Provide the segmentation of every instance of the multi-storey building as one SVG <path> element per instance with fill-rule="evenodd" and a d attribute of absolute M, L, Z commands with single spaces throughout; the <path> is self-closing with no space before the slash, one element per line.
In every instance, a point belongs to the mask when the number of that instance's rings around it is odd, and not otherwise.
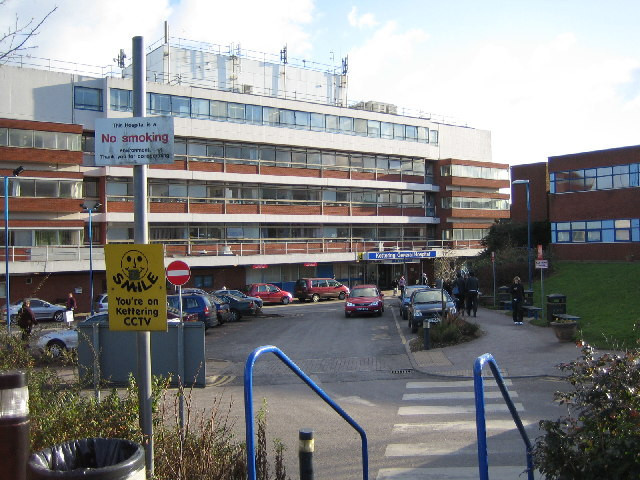
<path fill-rule="evenodd" d="M 455 249 L 456 255 L 475 255 L 480 249 L 479 242 L 494 219 L 508 216 L 507 197 L 498 191 L 509 186 L 507 165 L 491 163 L 491 133 L 420 112 L 414 113 L 380 102 L 347 102 L 347 72 L 315 65 L 295 66 L 284 55 L 278 60 L 234 49 L 225 54 L 212 46 L 192 45 L 163 43 L 147 53 L 147 116 L 174 116 L 175 158 L 172 164 L 151 165 L 148 170 L 149 241 L 164 244 L 167 259 L 184 257 L 192 269 L 191 285 L 209 289 L 265 281 L 289 287 L 302 276 L 331 276 L 348 283 L 373 280 L 385 287 L 402 272 L 412 281 L 432 269 L 432 260 L 420 259 L 425 251 Z M 33 294 L 36 285 L 45 299 L 64 298 L 66 291 L 77 290 L 82 307 L 88 308 L 87 212 L 80 207 L 101 204 L 92 214 L 94 288 L 97 293 L 104 288 L 104 262 L 101 244 L 134 241 L 132 167 L 96 166 L 93 156 L 96 118 L 132 116 L 132 82 L 128 68 L 119 75 L 87 75 L 11 65 L 0 66 L 0 163 L 4 176 L 20 165 L 25 169 L 20 177 L 10 179 L 10 263 L 12 298 Z M 375 259 L 364 252 L 409 252 L 404 259 Z"/>
<path fill-rule="evenodd" d="M 547 163 L 511 167 L 514 179 L 546 178 L 547 182 L 539 181 L 532 183 L 531 202 L 533 210 L 537 204 L 548 205 L 548 219 L 551 225 L 551 246 L 555 259 L 562 260 L 607 261 L 640 261 L 640 212 L 638 205 L 640 198 L 640 145 L 550 157 Z M 514 187 L 515 203 L 524 204 L 524 189 L 518 193 Z M 522 207 L 518 212 L 512 211 L 513 218 L 522 220 Z"/>

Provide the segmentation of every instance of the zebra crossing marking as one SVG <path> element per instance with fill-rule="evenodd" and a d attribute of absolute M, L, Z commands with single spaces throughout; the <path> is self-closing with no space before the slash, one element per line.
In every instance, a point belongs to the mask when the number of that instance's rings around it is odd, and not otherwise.
<path fill-rule="evenodd" d="M 476 394 L 472 391 L 462 391 L 458 392 L 437 392 L 404 394 L 402 398 L 403 401 L 418 400 L 439 400 L 437 399 L 455 400 L 474 399 Z M 501 391 L 489 391 L 484 393 L 484 399 L 492 399 L 503 398 Z M 513 398 L 518 396 L 516 392 L 509 392 L 511 397 Z"/>
<path fill-rule="evenodd" d="M 412 406 L 400 407 L 398 410 L 398 415 L 436 415 L 459 414 L 475 414 L 476 410 L 475 405 L 469 406 L 458 405 L 450 406 L 436 406 L 427 405 L 423 406 Z M 509 412 L 508 406 L 505 404 L 485 404 L 485 412 L 494 413 L 498 413 Z M 517 411 L 523 411 L 525 407 L 520 403 L 513 403 Z"/>
<path fill-rule="evenodd" d="M 439 468 L 384 468 L 379 470 L 376 480 L 422 480 L 426 479 L 433 480 L 477 480 L 479 477 L 479 471 L 478 467 L 441 467 Z M 520 478 L 526 478 L 524 467 L 516 466 L 489 466 L 489 477 L 493 480 L 512 480 Z M 537 474 L 535 478 L 540 478 Z"/>
<path fill-rule="evenodd" d="M 394 425 L 392 432 L 394 434 L 429 432 L 450 431 L 458 432 L 463 431 L 477 431 L 476 421 L 455 421 L 439 423 L 400 423 Z M 496 420 L 489 419 L 486 424 L 486 429 L 496 435 L 505 432 L 517 429 L 514 421 L 511 419 Z M 523 426 L 527 429 L 532 429 L 537 428 L 537 421 L 531 420 L 522 420 Z"/>

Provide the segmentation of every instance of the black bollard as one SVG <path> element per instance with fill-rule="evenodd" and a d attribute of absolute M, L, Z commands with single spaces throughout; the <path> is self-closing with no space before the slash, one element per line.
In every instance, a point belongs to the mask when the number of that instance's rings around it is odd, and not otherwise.
<path fill-rule="evenodd" d="M 300 480 L 313 480 L 314 476 L 313 469 L 313 457 L 314 447 L 313 430 L 299 430 L 299 458 Z"/>
<path fill-rule="evenodd" d="M 431 323 L 428 319 L 424 319 L 426 320 L 423 320 L 423 349 L 425 350 L 429 350 L 430 348 L 430 329 Z"/>
<path fill-rule="evenodd" d="M 0 458 L 3 464 L 1 476 L 8 479 L 17 480 L 25 480 L 27 463 L 30 451 L 29 434 L 28 399 L 28 390 L 25 373 L 20 371 L 0 372 Z"/>

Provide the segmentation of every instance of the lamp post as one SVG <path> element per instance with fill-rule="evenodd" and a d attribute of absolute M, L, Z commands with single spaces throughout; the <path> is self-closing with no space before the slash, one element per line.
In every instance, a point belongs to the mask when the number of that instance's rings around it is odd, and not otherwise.
<path fill-rule="evenodd" d="M 89 213 L 89 222 L 88 229 L 89 233 L 90 263 L 90 311 L 91 315 L 94 315 L 93 290 L 93 277 L 92 246 L 93 242 L 92 229 L 92 213 L 102 205 L 100 203 L 96 203 L 93 207 L 89 207 L 84 204 L 81 205 L 82 208 Z"/>
<path fill-rule="evenodd" d="M 10 302 L 10 290 L 9 267 L 9 207 L 8 202 L 9 194 L 9 176 L 4 176 L 4 209 L 5 231 L 5 293 L 6 319 L 8 332 L 11 333 Z M 14 170 L 12 176 L 17 177 L 25 170 L 21 165 Z"/>
<path fill-rule="evenodd" d="M 528 276 L 529 290 L 532 290 L 532 267 L 531 244 L 531 216 L 530 193 L 530 184 L 529 180 L 514 180 L 511 185 L 517 185 L 522 184 L 526 185 L 526 192 L 527 214 L 527 233 L 528 239 L 527 250 L 528 272 Z"/>

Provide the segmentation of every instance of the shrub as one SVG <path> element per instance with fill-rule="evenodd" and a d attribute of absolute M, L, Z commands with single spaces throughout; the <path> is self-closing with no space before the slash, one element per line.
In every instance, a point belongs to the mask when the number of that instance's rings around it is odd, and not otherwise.
<path fill-rule="evenodd" d="M 536 468 L 550 480 L 579 478 L 583 480 L 636 478 L 640 469 L 640 396 L 637 389 L 640 384 L 640 354 L 638 350 L 628 351 L 619 355 L 607 353 L 597 356 L 594 349 L 583 343 L 581 356 L 574 362 L 559 365 L 560 370 L 569 372 L 567 380 L 573 388 L 567 392 L 556 392 L 555 400 L 568 407 L 568 415 L 553 421 L 545 420 L 540 422 L 541 429 L 545 432 L 536 442 L 533 453 Z"/>

